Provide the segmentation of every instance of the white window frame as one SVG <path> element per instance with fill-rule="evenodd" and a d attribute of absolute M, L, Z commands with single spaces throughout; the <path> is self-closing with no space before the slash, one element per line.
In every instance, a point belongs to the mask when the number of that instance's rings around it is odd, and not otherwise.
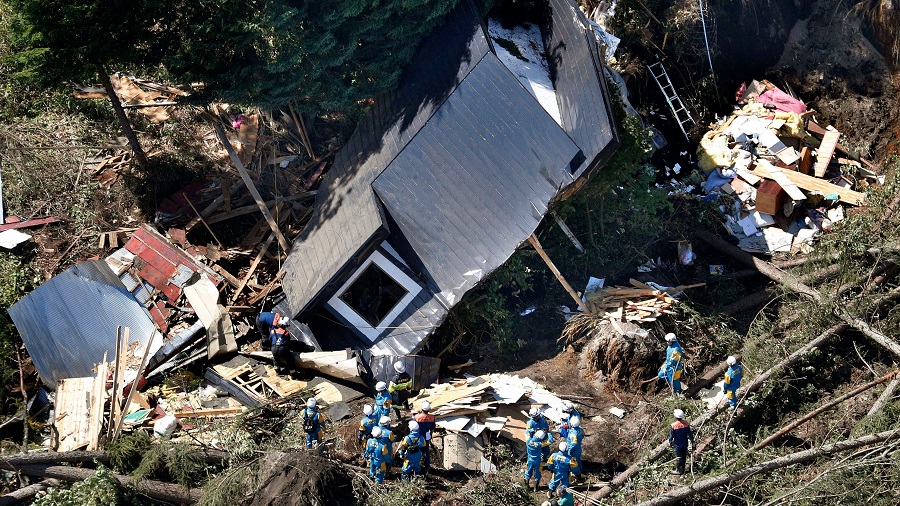
<path fill-rule="evenodd" d="M 416 281 L 406 274 L 380 252 L 376 250 L 368 258 L 341 287 L 327 303 L 329 307 L 343 317 L 349 324 L 353 326 L 372 343 L 378 340 L 384 329 L 388 325 L 408 306 L 423 289 Z M 340 298 L 358 278 L 373 262 L 378 267 L 398 284 L 407 291 L 406 295 L 400 299 L 386 316 L 374 327 L 354 309 Z"/>

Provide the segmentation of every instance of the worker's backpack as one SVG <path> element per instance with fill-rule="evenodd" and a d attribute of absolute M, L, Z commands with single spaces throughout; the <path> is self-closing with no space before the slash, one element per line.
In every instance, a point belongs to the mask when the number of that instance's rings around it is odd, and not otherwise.
<path fill-rule="evenodd" d="M 303 430 L 307 433 L 311 433 L 316 432 L 315 416 L 309 416 L 308 410 L 304 410 L 304 417 Z"/>

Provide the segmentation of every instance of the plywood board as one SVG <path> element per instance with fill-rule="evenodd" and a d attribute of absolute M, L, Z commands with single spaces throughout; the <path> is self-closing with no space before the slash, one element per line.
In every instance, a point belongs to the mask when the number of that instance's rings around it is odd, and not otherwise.
<path fill-rule="evenodd" d="M 769 174 L 770 178 L 776 182 L 787 194 L 792 200 L 799 201 L 803 201 L 806 199 L 806 195 L 784 174 L 782 170 L 766 162 L 761 161 L 758 165 L 763 167 Z"/>
<path fill-rule="evenodd" d="M 827 130 L 824 135 L 820 146 L 818 149 L 816 161 L 814 168 L 814 173 L 816 177 L 823 177 L 832 158 L 840 137 L 840 133 L 835 130 Z"/>
<path fill-rule="evenodd" d="M 266 370 L 268 375 L 262 381 L 281 397 L 286 397 L 306 388 L 308 383 L 305 381 L 295 380 L 291 378 L 283 378 L 277 375 L 275 367 L 266 365 Z"/>
<path fill-rule="evenodd" d="M 89 439 L 87 450 L 92 451 L 99 449 L 99 438 L 102 427 L 104 408 L 106 397 L 106 379 L 108 371 L 108 364 L 106 361 L 106 355 L 104 352 L 104 361 L 97 368 L 97 375 L 93 382 L 91 393 L 91 407 L 89 415 L 88 432 Z"/>
<path fill-rule="evenodd" d="M 74 451 L 89 445 L 92 439 L 89 433 L 90 427 L 90 415 L 92 408 L 91 395 L 94 385 L 95 377 L 83 377 L 81 378 L 68 378 L 60 380 L 57 387 L 54 424 L 59 438 L 58 452 Z"/>
<path fill-rule="evenodd" d="M 798 187 L 804 190 L 811 191 L 818 191 L 826 195 L 834 193 L 837 194 L 840 201 L 848 204 L 859 205 L 865 200 L 866 195 L 862 193 L 840 187 L 824 180 L 793 171 L 781 171 L 787 178 Z M 751 173 L 759 177 L 770 178 L 769 172 L 759 165 Z"/>
<path fill-rule="evenodd" d="M 483 445 L 480 438 L 473 437 L 466 433 L 460 433 L 452 432 L 444 435 L 443 456 L 444 469 L 449 470 L 466 470 L 477 471 L 481 469 L 481 462 L 483 455 Z"/>

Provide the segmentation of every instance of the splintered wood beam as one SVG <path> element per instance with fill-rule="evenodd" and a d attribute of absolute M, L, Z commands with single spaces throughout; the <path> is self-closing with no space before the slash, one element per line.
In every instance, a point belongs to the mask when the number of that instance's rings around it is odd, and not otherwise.
<path fill-rule="evenodd" d="M 220 123 L 214 121 L 214 127 L 222 143 L 239 173 L 245 185 L 248 189 L 253 197 L 269 226 L 277 239 L 282 250 L 286 252 L 290 250 L 290 244 L 280 230 L 276 221 L 272 215 L 258 191 L 250 175 L 246 170 L 228 139 Z"/>
<path fill-rule="evenodd" d="M 569 239 L 572 243 L 575 248 L 581 253 L 585 251 L 583 246 L 580 242 L 575 235 L 567 225 L 556 213 L 551 213 L 554 219 L 560 228 Z"/>
<path fill-rule="evenodd" d="M 274 233 L 270 235 L 251 264 L 247 273 L 244 277 L 232 296 L 231 301 L 232 306 L 248 283 L 265 254 L 272 243 L 275 236 Z"/>
<path fill-rule="evenodd" d="M 546 253 L 540 243 L 535 234 L 531 234 L 528 238 L 529 242 L 534 248 L 545 262 L 557 279 L 585 314 L 589 313 L 588 309 L 576 292 L 566 280 Z"/>

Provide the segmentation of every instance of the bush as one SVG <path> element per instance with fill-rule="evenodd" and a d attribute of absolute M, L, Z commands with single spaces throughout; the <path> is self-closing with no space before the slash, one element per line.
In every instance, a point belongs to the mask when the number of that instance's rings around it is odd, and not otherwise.
<path fill-rule="evenodd" d="M 96 475 L 74 484 L 69 489 L 59 489 L 51 488 L 46 495 L 35 500 L 33 506 L 104 506 L 127 505 L 149 505 L 157 503 L 141 495 L 131 488 L 121 487 L 108 469 L 101 467 L 97 469 Z"/>

